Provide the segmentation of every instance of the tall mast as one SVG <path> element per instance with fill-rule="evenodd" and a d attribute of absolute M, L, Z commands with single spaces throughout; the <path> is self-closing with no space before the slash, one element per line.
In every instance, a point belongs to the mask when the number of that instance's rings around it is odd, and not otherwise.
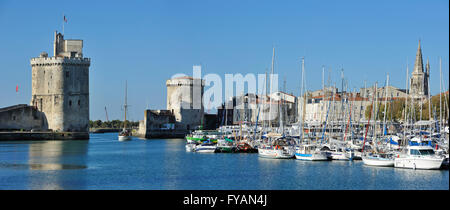
<path fill-rule="evenodd" d="M 431 116 L 431 110 L 432 104 L 431 106 L 432 101 L 431 94 L 431 89 L 429 81 L 430 81 L 430 75 L 429 73 L 430 71 L 428 59 L 427 60 L 427 83 L 428 91 L 427 89 L 428 95 L 428 107 L 429 121 L 430 125 L 429 123 L 429 130 L 430 134 L 429 135 L 433 134 L 432 133 L 431 124 L 432 119 Z"/>
<path fill-rule="evenodd" d="M 405 143 L 406 141 L 406 133 L 408 122 L 407 118 L 408 114 L 407 115 L 408 111 L 407 107 L 409 94 L 408 87 L 409 74 L 408 65 L 407 63 L 406 70 L 406 74 L 405 91 L 406 95 L 405 104 L 405 110 L 404 108 L 405 116 L 404 126 L 403 139 Z"/>
<path fill-rule="evenodd" d="M 383 135 L 385 135 L 386 131 L 386 116 L 387 112 L 386 114 L 387 104 L 388 91 L 389 83 L 389 74 L 387 74 L 387 77 L 385 89 L 385 96 L 384 111 L 384 121 L 383 119 L 384 123 L 383 130 Z"/>
<path fill-rule="evenodd" d="M 373 137 L 372 143 L 374 146 L 375 152 L 377 152 L 376 143 L 377 130 L 377 125 L 378 107 L 378 102 L 377 85 L 377 81 L 375 84 L 375 93 L 374 91 L 375 99 L 375 104 L 372 106 L 375 106 L 374 110 L 373 108 L 374 114 L 373 113 L 374 118 Z"/>
<path fill-rule="evenodd" d="M 301 133 L 301 136 L 300 141 L 303 141 L 304 133 L 303 125 L 305 112 L 306 106 L 306 94 L 304 89 L 305 87 L 304 70 L 304 57 L 302 57 L 302 61 L 301 76 L 301 95 L 303 98 L 303 102 L 301 119 L 299 128 Z"/>
<path fill-rule="evenodd" d="M 127 101 L 127 82 L 126 80 L 125 93 L 125 101 L 124 108 L 125 116 L 124 125 L 124 129 L 126 129 L 126 124 L 127 120 L 126 116 L 127 118 L 127 106 L 128 108 Z"/>
<path fill-rule="evenodd" d="M 440 122 L 439 127 L 440 130 L 438 131 L 441 135 L 442 123 L 443 123 L 442 116 L 442 66 L 441 57 L 439 58 L 440 66 L 440 83 L 439 100 L 440 104 L 439 105 L 439 113 L 440 117 L 439 118 Z"/>
<path fill-rule="evenodd" d="M 271 68 L 270 80 L 270 84 L 269 86 L 270 90 L 270 94 L 272 94 L 273 88 L 272 86 L 273 84 L 274 65 L 274 60 L 275 52 L 275 48 L 273 48 L 273 52 Z M 272 115 L 271 117 L 272 111 L 272 97 L 270 96 L 269 113 L 269 120 L 270 128 L 272 128 L 272 121 L 271 123 Z"/>
<path fill-rule="evenodd" d="M 107 121 L 109 121 L 107 110 L 106 106 L 105 106 L 106 120 Z"/>

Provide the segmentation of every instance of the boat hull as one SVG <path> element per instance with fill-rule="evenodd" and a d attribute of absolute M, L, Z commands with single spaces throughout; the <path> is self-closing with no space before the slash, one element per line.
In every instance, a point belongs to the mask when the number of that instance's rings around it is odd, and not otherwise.
<path fill-rule="evenodd" d="M 195 152 L 200 153 L 215 153 L 216 149 L 216 147 L 214 146 L 198 146 L 195 148 Z"/>
<path fill-rule="evenodd" d="M 295 158 L 299 160 L 317 161 L 324 161 L 328 160 L 327 155 L 323 153 L 304 154 L 302 153 L 295 153 Z"/>
<path fill-rule="evenodd" d="M 274 159 L 290 159 L 295 157 L 294 152 L 288 150 L 278 149 L 267 149 L 259 148 L 258 151 L 259 158 L 260 157 Z"/>
<path fill-rule="evenodd" d="M 186 144 L 186 146 L 185 147 L 187 152 L 195 152 L 195 149 L 196 145 L 194 144 Z"/>
<path fill-rule="evenodd" d="M 344 160 L 349 161 L 347 160 L 352 160 L 352 157 L 351 157 L 345 153 L 343 152 L 331 152 L 331 154 L 330 155 L 332 160 Z"/>
<path fill-rule="evenodd" d="M 443 158 L 426 158 L 406 157 L 400 157 L 395 159 L 394 163 L 394 167 L 399 168 L 421 169 L 430 170 L 436 169 L 440 169 L 443 162 Z"/>
<path fill-rule="evenodd" d="M 131 136 L 118 136 L 118 140 L 121 141 L 127 141 L 131 140 Z"/>
<path fill-rule="evenodd" d="M 372 166 L 385 167 L 394 167 L 394 159 L 382 158 L 378 158 L 362 157 L 362 158 L 364 165 Z"/>
<path fill-rule="evenodd" d="M 235 151 L 235 147 L 217 147 L 217 152 L 224 153 L 231 153 Z"/>

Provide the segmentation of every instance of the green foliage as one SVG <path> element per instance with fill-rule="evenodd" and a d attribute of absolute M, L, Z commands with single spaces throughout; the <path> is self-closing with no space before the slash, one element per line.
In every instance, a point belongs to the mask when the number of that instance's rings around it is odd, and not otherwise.
<path fill-rule="evenodd" d="M 116 120 L 108 121 L 104 121 L 98 120 L 94 121 L 90 120 L 89 124 L 90 128 L 123 128 L 124 126 L 124 121 Z M 139 126 L 139 122 L 134 122 L 126 120 L 127 127 L 137 127 Z"/>
<path fill-rule="evenodd" d="M 405 99 L 398 99 L 387 103 L 386 114 L 386 119 L 390 121 L 391 120 L 399 122 L 400 121 L 404 121 L 405 115 Z M 419 101 L 415 101 L 413 105 L 414 109 L 411 109 L 411 102 L 412 101 L 408 100 L 408 107 L 407 113 L 409 117 L 412 114 L 414 120 L 417 121 L 421 119 L 424 120 L 429 120 L 429 100 L 424 101 L 421 106 Z M 378 120 L 384 120 L 384 102 L 379 102 L 377 108 L 377 113 L 373 112 L 371 104 L 366 108 L 365 115 L 366 119 L 370 117 L 370 112 L 372 111 L 372 115 L 376 114 Z M 439 119 L 439 112 L 441 109 L 440 104 L 439 95 L 431 97 L 431 116 L 432 120 L 435 116 Z M 447 106 L 445 103 L 445 96 L 442 94 L 442 114 L 443 118 L 447 116 L 448 110 L 443 106 Z M 450 99 L 447 92 L 446 97 L 448 105 Z M 422 119 L 420 115 L 422 109 Z M 374 120 L 374 116 L 370 118 Z"/>

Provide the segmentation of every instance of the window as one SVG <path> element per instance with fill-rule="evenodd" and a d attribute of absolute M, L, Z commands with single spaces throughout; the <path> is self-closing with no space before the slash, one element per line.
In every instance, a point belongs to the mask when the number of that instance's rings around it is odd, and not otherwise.
<path fill-rule="evenodd" d="M 80 100 L 78 100 L 78 104 L 80 107 Z"/>
<path fill-rule="evenodd" d="M 429 149 L 425 149 L 427 150 L 419 150 L 420 154 L 423 155 L 434 155 L 435 154 L 433 150 Z"/>
<path fill-rule="evenodd" d="M 414 149 L 413 148 L 410 152 L 411 155 L 420 155 L 419 151 Z"/>
<path fill-rule="evenodd" d="M 69 106 L 73 105 L 72 104 L 72 101 L 70 99 L 69 101 Z"/>
<path fill-rule="evenodd" d="M 66 72 L 66 78 L 70 77 L 69 76 L 69 72 L 67 70 Z"/>

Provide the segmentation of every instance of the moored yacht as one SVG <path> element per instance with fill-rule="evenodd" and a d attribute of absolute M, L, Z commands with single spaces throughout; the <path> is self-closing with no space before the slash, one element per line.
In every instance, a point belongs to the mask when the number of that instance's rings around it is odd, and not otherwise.
<path fill-rule="evenodd" d="M 422 169 L 439 169 L 443 162 L 444 158 L 436 155 L 432 147 L 428 146 L 408 146 L 406 152 L 400 154 L 395 158 L 394 165 L 397 168 L 401 168 Z"/>
<path fill-rule="evenodd" d="M 394 159 L 393 154 L 377 153 L 375 154 L 373 154 L 363 155 L 362 158 L 364 165 L 372 166 L 389 167 L 393 167 L 394 165 Z"/>
<path fill-rule="evenodd" d="M 307 144 L 305 145 L 296 146 L 295 158 L 301 160 L 319 161 L 322 160 L 328 160 L 327 155 L 325 151 L 322 151 L 314 145 Z"/>
<path fill-rule="evenodd" d="M 258 148 L 258 153 L 259 157 L 277 159 L 287 159 L 294 158 L 295 154 L 295 150 L 293 146 L 289 145 L 286 141 L 282 140 L 277 140 L 271 145 L 264 144 L 259 147 Z"/>
<path fill-rule="evenodd" d="M 202 153 L 214 153 L 216 151 L 217 147 L 217 145 L 211 142 L 205 142 L 199 145 L 195 146 L 195 152 Z"/>

